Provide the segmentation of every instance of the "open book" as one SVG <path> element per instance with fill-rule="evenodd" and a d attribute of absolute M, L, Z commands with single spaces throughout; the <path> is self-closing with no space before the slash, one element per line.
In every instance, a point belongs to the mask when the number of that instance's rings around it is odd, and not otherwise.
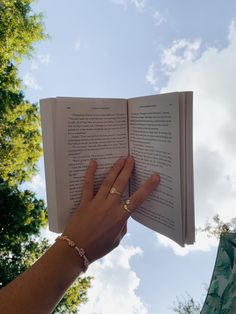
<path fill-rule="evenodd" d="M 194 209 L 192 132 L 192 92 L 175 92 L 171 93 L 126 99 L 114 99 L 61 97 L 44 99 L 40 100 L 46 183 L 48 212 L 49 216 L 49 230 L 59 233 L 63 231 L 68 218 L 79 204 L 82 195 L 84 174 L 90 159 L 96 159 L 98 164 L 95 180 L 94 192 L 98 190 L 104 178 L 118 158 L 132 155 L 135 160 L 135 167 L 123 198 L 126 199 L 137 190 L 154 171 L 160 173 L 161 180 L 159 185 L 137 210 L 132 214 L 132 218 L 144 225 L 172 239 L 181 245 L 193 243 L 195 238 Z"/>

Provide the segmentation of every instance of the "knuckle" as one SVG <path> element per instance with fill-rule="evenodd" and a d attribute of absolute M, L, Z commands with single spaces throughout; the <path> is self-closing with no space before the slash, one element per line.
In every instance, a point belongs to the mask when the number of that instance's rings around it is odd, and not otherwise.
<path fill-rule="evenodd" d="M 87 178 L 86 178 L 84 182 L 84 184 L 85 188 L 89 187 L 91 183 L 91 180 Z"/>
<path fill-rule="evenodd" d="M 129 180 L 125 177 L 121 177 L 116 181 L 118 181 L 119 187 L 120 188 L 126 186 L 126 185 L 128 181 Z"/>
<path fill-rule="evenodd" d="M 89 165 L 86 169 L 86 175 L 87 175 L 91 173 L 91 169 Z"/>
<path fill-rule="evenodd" d="M 84 180 L 84 181 L 88 180 L 91 176 L 91 174 L 89 170 L 87 169 L 85 173 Z"/>

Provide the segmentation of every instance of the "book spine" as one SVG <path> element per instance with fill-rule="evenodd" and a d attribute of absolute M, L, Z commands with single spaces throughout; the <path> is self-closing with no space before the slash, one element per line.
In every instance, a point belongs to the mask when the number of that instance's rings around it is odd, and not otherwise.
<path fill-rule="evenodd" d="M 130 115 L 129 110 L 130 112 L 129 107 L 129 102 L 127 99 L 127 135 L 128 151 L 128 155 L 130 155 L 130 136 L 129 132 L 130 134 L 129 129 L 129 113 Z M 131 195 L 131 176 L 128 183 L 128 197 L 132 196 Z"/>
<path fill-rule="evenodd" d="M 188 173 L 187 190 L 188 199 L 187 200 L 187 204 L 188 208 L 192 208 L 192 215 L 188 215 L 187 227 L 188 225 L 189 231 L 187 228 L 187 234 L 188 232 L 189 236 L 186 242 L 187 244 L 191 244 L 194 243 L 195 239 L 195 232 L 191 231 L 194 230 L 195 223 L 194 196 L 194 180 L 193 153 L 193 92 L 186 92 L 186 105 L 187 112 L 186 113 L 187 119 L 186 121 L 188 133 L 187 131 L 186 136 L 186 140 L 188 144 L 187 157 L 187 167 L 189 171 Z"/>
<path fill-rule="evenodd" d="M 55 232 L 59 232 L 58 217 L 57 195 L 56 190 L 56 180 L 55 157 L 56 159 L 55 150 L 55 136 L 54 132 L 55 123 L 55 119 L 56 99 L 52 98 L 40 100 L 40 109 L 42 129 L 43 148 L 44 156 L 45 175 L 47 196 L 47 205 L 49 224 L 49 230 Z"/>

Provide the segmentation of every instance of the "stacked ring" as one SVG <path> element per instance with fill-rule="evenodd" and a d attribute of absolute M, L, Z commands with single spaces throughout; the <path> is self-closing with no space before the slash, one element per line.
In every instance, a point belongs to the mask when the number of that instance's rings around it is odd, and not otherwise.
<path fill-rule="evenodd" d="M 132 213 L 132 212 L 128 207 L 128 206 L 130 203 L 130 199 L 127 199 L 125 202 L 125 204 L 123 204 L 123 207 L 127 212 Z"/>
<path fill-rule="evenodd" d="M 122 207 L 129 213 L 133 213 L 132 212 L 128 207 L 128 206 L 130 203 L 130 199 L 126 199 L 128 200 L 125 200 L 125 202 Z M 121 195 L 123 194 L 118 191 L 117 190 L 115 187 L 112 187 L 109 192 L 111 194 L 116 194 L 120 196 L 123 196 Z"/>

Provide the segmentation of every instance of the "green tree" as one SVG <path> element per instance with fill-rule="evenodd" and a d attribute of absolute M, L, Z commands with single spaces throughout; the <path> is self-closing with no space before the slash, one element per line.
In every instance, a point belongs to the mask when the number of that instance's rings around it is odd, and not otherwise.
<path fill-rule="evenodd" d="M 40 121 L 38 105 L 29 103 L 25 98 L 18 72 L 18 67 L 24 56 L 31 56 L 36 42 L 46 38 L 41 14 L 35 14 L 31 9 L 32 0 L 0 0 L 0 7 L 0 287 L 3 287 L 34 263 L 49 247 L 48 240 L 40 237 L 41 230 L 47 223 L 47 215 L 44 202 L 40 200 L 30 190 L 22 191 L 18 188 L 22 183 L 30 179 L 37 171 L 37 162 L 42 153 L 40 127 Z M 68 290 L 56 308 L 54 313 L 77 313 L 78 305 L 86 301 L 86 293 L 91 281 L 90 277 L 78 278 Z"/>
<path fill-rule="evenodd" d="M 53 313 L 57 313 L 74 314 L 78 313 L 78 306 L 86 302 L 87 302 L 87 289 L 92 286 L 91 285 L 91 281 L 92 277 L 88 277 L 82 278 L 79 277 L 71 286 L 66 292 L 65 294 L 61 300 L 58 304 Z"/>
<path fill-rule="evenodd" d="M 178 299 L 177 301 L 177 305 L 173 305 L 175 306 L 171 309 L 175 312 L 173 313 L 184 314 L 200 314 L 200 313 L 202 306 L 200 303 L 195 301 L 191 296 L 187 295 L 186 297 L 181 300 Z"/>
<path fill-rule="evenodd" d="M 31 8 L 32 0 L 1 0 L 0 5 L 0 76 L 5 74 L 8 66 L 12 64 L 12 62 L 19 63 L 24 55 L 29 54 L 33 51 L 33 44 L 38 41 L 43 40 L 45 36 L 42 14 L 35 14 Z"/>
<path fill-rule="evenodd" d="M 31 8 L 32 0 L 1 0 L 0 5 L 0 114 L 8 108 L 12 108 L 22 103 L 23 99 L 23 94 L 20 89 L 21 85 L 21 81 L 18 76 L 18 65 L 22 60 L 22 58 L 26 55 L 30 56 L 34 50 L 33 45 L 36 42 L 45 39 L 47 36 L 44 31 L 43 18 L 41 14 L 35 14 Z"/>
<path fill-rule="evenodd" d="M 47 214 L 43 201 L 36 198 L 35 194 L 30 191 L 21 191 L 17 188 L 10 187 L 0 178 L 0 258 L 1 262 L 0 271 L 0 281 L 2 286 L 4 286 L 16 277 L 20 273 L 26 269 L 28 265 L 37 259 L 39 254 L 47 247 L 47 243 L 45 241 L 40 244 L 33 244 L 36 243 L 35 237 L 40 235 L 40 227 L 47 225 Z"/>
<path fill-rule="evenodd" d="M 236 228 L 236 219 L 235 217 L 233 218 L 229 221 L 224 221 L 220 218 L 219 214 L 215 214 L 217 215 L 213 216 L 211 221 L 206 222 L 204 227 L 200 228 L 197 229 L 197 232 L 203 232 L 207 233 L 208 237 L 215 237 L 219 239 L 221 233 L 225 231 L 231 231 L 235 232 Z"/>
<path fill-rule="evenodd" d="M 5 68 L 4 73 L 0 73 L 0 116 L 4 113 L 7 108 L 13 108 L 18 104 L 22 102 L 24 97 L 23 92 L 19 90 L 20 85 L 21 81 L 20 80 L 17 76 L 17 70 L 16 66 L 13 65 L 13 63 L 9 63 L 9 65 Z"/>
<path fill-rule="evenodd" d="M 40 234 L 41 228 L 47 225 L 47 214 L 43 201 L 36 198 L 35 194 L 28 190 L 22 191 L 15 187 L 9 187 L 6 182 L 0 179 L 0 286 L 3 287 L 34 263 L 49 247 L 49 242 L 46 238 L 41 239 Z M 87 301 L 87 290 L 90 286 L 92 277 L 86 277 L 84 278 L 78 278 L 67 291 L 55 309 L 55 313 L 77 313 L 77 309 L 80 304 Z"/>
<path fill-rule="evenodd" d="M 28 180 L 37 172 L 37 168 L 36 164 L 42 153 L 41 142 L 41 135 L 39 130 L 40 124 L 40 119 L 37 105 L 31 105 L 30 103 L 22 101 L 17 106 L 7 108 L 4 113 L 0 117 L 0 177 L 7 182 L 10 186 L 16 185 Z"/>
<path fill-rule="evenodd" d="M 231 220 L 227 222 L 222 220 L 219 215 L 220 214 L 216 214 L 216 215 L 212 217 L 211 221 L 207 221 L 204 226 L 205 227 L 199 227 L 196 232 L 205 232 L 208 236 L 209 237 L 214 237 L 218 239 L 219 239 L 221 233 L 227 231 L 231 231 L 235 232 L 236 228 L 236 218 L 232 218 Z M 177 301 L 177 306 L 176 303 L 172 309 L 175 313 L 182 314 L 199 314 L 201 311 L 203 305 L 202 301 L 201 303 L 193 299 L 191 296 L 187 295 L 187 297 Z M 208 290 L 206 286 L 206 293 L 207 291 Z"/>
<path fill-rule="evenodd" d="M 31 6 L 32 0 L 4 0 L 0 2 L 0 176 L 11 185 L 16 185 L 28 180 L 36 173 L 37 169 L 36 163 L 42 154 L 41 139 L 39 130 L 40 124 L 39 114 L 37 105 L 32 105 L 27 101 L 24 100 L 24 94 L 21 89 L 21 81 L 18 75 L 18 66 L 24 56 L 32 54 L 33 50 L 33 44 L 38 41 L 45 39 L 47 37 L 45 33 L 41 14 L 36 14 L 32 11 Z"/>

